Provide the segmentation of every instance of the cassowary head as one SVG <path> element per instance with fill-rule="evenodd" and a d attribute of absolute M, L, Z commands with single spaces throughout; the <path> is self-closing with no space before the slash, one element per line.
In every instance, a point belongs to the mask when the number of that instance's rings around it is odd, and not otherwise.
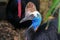
<path fill-rule="evenodd" d="M 34 18 L 33 14 L 30 13 L 36 11 L 36 8 L 34 3 L 30 2 L 26 5 L 25 12 L 25 17 L 19 22 L 21 23 L 28 20 L 32 20 L 33 16 Z"/>

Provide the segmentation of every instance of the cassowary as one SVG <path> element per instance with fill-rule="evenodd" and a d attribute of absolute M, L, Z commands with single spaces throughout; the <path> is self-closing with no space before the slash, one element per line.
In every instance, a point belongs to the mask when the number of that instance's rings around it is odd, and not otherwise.
<path fill-rule="evenodd" d="M 41 23 L 42 19 L 42 18 L 41 14 L 37 11 L 35 4 L 31 2 L 27 3 L 25 10 L 25 17 L 19 22 L 21 23 L 28 20 L 32 20 L 32 24 L 30 26 L 27 30 L 27 31 L 32 30 L 35 32 L 36 32 Z M 29 40 L 29 36 L 28 39 Z"/>
<path fill-rule="evenodd" d="M 33 12 L 34 9 L 33 9 L 33 7 L 31 7 L 33 3 L 30 2 L 27 5 L 28 8 L 25 9 L 25 12 L 26 14 L 25 14 L 25 17 L 20 21 L 20 23 L 28 20 L 32 20 L 32 23 L 31 26 L 25 31 L 25 36 L 26 37 L 25 40 L 58 40 L 58 36 L 57 36 L 58 34 L 57 34 L 57 26 L 58 26 L 58 23 L 57 24 L 58 21 L 57 18 L 55 18 L 50 20 L 49 26 L 49 25 L 47 30 L 42 30 L 45 29 L 46 26 L 47 25 L 47 23 L 44 24 L 43 25 L 40 25 L 40 23 L 41 23 L 42 19 L 40 15 L 38 15 L 37 17 L 36 16 L 34 16 L 34 14 L 36 15 L 35 13 L 37 13 L 36 11 Z M 38 19 L 37 21 L 36 18 L 40 17 L 41 20 Z M 32 10 L 32 12 L 30 11 L 29 10 Z M 32 25 L 33 24 L 35 23 L 35 25 Z M 30 6 L 28 6 L 29 4 Z M 32 16 L 31 14 L 33 14 Z M 38 24 L 36 24 L 37 22 Z M 29 8 L 32 8 L 32 9 Z M 26 11 L 26 10 L 28 10 Z M 30 13 L 32 13 L 30 14 Z M 38 21 L 40 21 L 38 22 Z M 34 7 L 35 8 L 35 7 Z M 35 13 L 34 13 L 35 12 Z M 34 13 L 34 14 L 33 14 Z M 36 18 L 35 18 L 36 17 Z M 36 20 L 36 21 L 35 20 Z M 38 25 L 39 24 L 39 25 Z M 37 26 L 36 26 L 37 25 Z M 38 30 L 37 30 L 38 29 Z"/>
<path fill-rule="evenodd" d="M 31 21 L 25 22 L 20 24 L 19 22 L 24 16 L 25 18 L 25 8 L 28 2 L 33 2 L 36 6 L 38 11 L 39 9 L 39 3 L 40 5 L 39 0 L 21 0 L 21 18 L 18 17 L 18 0 L 9 0 L 8 5 L 7 3 L 6 14 L 6 19 L 17 28 L 24 27 L 24 28 L 29 26 L 31 23 Z M 25 25 L 25 23 L 27 24 L 29 25 Z M 37 3 L 36 4 L 36 2 L 37 2 Z"/>

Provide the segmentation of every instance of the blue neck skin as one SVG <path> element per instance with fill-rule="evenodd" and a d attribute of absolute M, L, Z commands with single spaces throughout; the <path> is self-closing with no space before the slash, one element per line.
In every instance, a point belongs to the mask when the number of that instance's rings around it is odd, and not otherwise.
<path fill-rule="evenodd" d="M 34 18 L 33 18 L 31 26 L 32 26 L 35 31 L 40 25 L 42 20 L 42 18 L 36 17 Z"/>

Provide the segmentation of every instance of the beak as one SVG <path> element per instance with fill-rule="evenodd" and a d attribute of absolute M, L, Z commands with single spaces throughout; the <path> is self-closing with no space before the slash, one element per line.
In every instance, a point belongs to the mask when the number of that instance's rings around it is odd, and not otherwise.
<path fill-rule="evenodd" d="M 32 15 L 29 16 L 24 18 L 20 21 L 20 23 L 24 22 L 28 20 L 31 20 L 35 17 Z"/>
<path fill-rule="evenodd" d="M 26 16 L 25 18 L 24 18 L 19 22 L 21 23 L 27 21 L 27 20 Z"/>

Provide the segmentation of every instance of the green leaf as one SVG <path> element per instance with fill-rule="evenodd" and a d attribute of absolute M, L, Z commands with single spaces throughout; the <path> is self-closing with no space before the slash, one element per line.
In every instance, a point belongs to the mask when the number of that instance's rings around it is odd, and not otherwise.
<path fill-rule="evenodd" d="M 53 0 L 53 3 L 52 4 L 45 17 L 46 17 L 45 20 L 48 20 L 48 18 L 52 13 L 52 12 L 56 7 L 60 1 L 60 0 Z"/>

